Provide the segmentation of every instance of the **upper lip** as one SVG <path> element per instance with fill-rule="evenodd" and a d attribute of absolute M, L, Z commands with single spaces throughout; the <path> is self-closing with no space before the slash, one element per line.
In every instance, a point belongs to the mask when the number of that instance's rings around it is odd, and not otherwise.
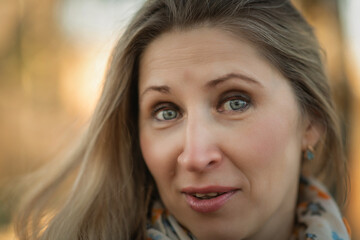
<path fill-rule="evenodd" d="M 189 194 L 201 193 L 204 194 L 217 192 L 215 193 L 223 193 L 238 190 L 240 190 L 240 188 L 225 186 L 207 186 L 203 187 L 186 187 L 182 189 L 181 190 L 182 193 Z"/>

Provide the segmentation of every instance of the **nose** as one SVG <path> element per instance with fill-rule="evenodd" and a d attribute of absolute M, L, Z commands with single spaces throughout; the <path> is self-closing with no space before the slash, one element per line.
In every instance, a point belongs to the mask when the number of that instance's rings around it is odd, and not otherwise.
<path fill-rule="evenodd" d="M 220 165 L 223 159 L 223 154 L 221 150 L 217 141 L 218 139 L 215 133 L 215 126 L 209 120 L 205 120 L 202 118 L 196 117 L 190 118 L 188 117 L 184 131 L 183 150 L 178 157 L 178 164 L 185 168 L 187 171 L 196 172 L 203 172 L 215 168 Z"/>

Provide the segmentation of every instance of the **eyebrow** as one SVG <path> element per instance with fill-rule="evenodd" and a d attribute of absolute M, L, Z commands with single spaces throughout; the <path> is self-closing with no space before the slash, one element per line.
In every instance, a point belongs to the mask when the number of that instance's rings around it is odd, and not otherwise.
<path fill-rule="evenodd" d="M 237 73 L 230 73 L 223 76 L 217 78 L 210 81 L 206 84 L 206 88 L 213 88 L 223 83 L 228 80 L 235 78 L 240 79 L 248 83 L 258 85 L 259 87 L 263 87 L 263 86 L 260 82 L 249 76 L 243 74 Z"/>
<path fill-rule="evenodd" d="M 240 79 L 251 84 L 254 84 L 263 87 L 263 85 L 258 81 L 251 77 L 247 76 L 243 74 L 235 73 L 230 73 L 212 80 L 206 83 L 205 88 L 214 88 L 219 85 L 222 84 L 228 80 L 235 78 Z M 159 86 L 151 86 L 145 89 L 141 95 L 140 96 L 140 100 L 147 92 L 151 91 L 154 91 L 159 92 L 165 94 L 169 94 L 171 91 L 170 87 L 166 85 L 161 85 Z"/>
<path fill-rule="evenodd" d="M 169 87 L 165 85 L 160 85 L 162 86 L 151 86 L 145 89 L 141 95 L 140 94 L 140 99 L 141 99 L 143 95 L 150 91 L 154 91 L 159 92 L 165 94 L 169 94 L 170 92 L 170 87 Z"/>

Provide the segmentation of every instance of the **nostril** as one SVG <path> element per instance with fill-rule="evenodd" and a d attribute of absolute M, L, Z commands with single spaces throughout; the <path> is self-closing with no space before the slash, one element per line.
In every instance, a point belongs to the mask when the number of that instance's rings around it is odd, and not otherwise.
<path fill-rule="evenodd" d="M 214 161 L 209 162 L 208 166 L 212 166 L 216 164 L 217 162 L 213 160 Z"/>
<path fill-rule="evenodd" d="M 220 152 L 217 154 L 212 154 L 212 156 L 211 156 L 209 161 L 208 161 L 207 165 L 208 169 L 209 167 L 213 167 L 217 165 L 222 162 L 222 154 Z"/>

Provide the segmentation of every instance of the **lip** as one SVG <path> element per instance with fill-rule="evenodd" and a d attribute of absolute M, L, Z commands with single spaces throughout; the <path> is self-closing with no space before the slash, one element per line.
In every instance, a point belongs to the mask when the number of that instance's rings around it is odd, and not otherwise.
<path fill-rule="evenodd" d="M 232 198 L 234 194 L 235 194 L 242 189 L 232 187 L 220 186 L 208 186 L 203 188 L 191 187 L 185 188 L 181 191 L 185 196 L 186 201 L 189 206 L 195 211 L 202 213 L 209 213 L 214 212 L 218 210 L 226 204 L 226 202 Z M 220 192 L 224 194 L 210 199 L 204 199 L 202 200 L 191 195 L 195 193 L 200 193 L 204 194 L 208 193 L 212 193 L 215 192 Z"/>

